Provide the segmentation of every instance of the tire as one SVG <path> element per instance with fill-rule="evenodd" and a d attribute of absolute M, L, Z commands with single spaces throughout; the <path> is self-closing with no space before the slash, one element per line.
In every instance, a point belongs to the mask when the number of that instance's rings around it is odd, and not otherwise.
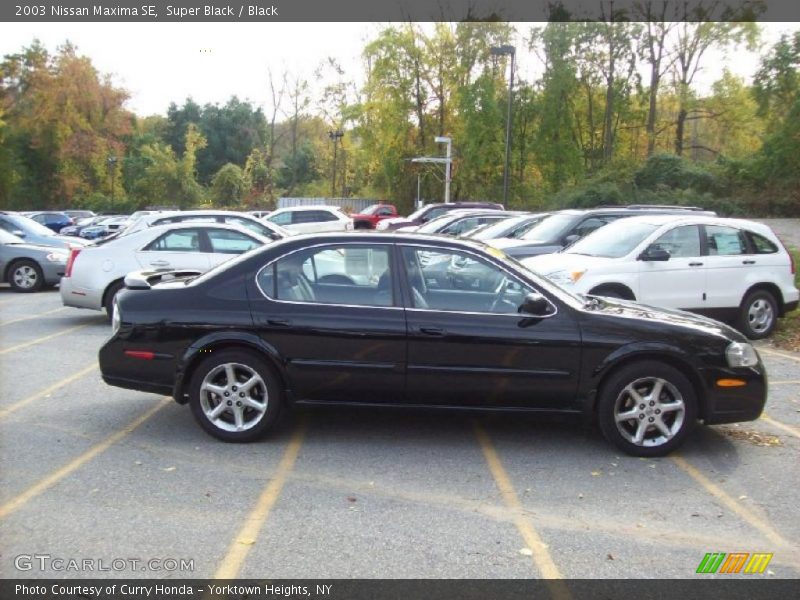
<path fill-rule="evenodd" d="M 111 319 L 113 315 L 114 300 L 119 291 L 124 288 L 124 281 L 117 281 L 109 286 L 105 293 L 103 303 L 103 307 L 106 313 L 107 318 Z"/>
<path fill-rule="evenodd" d="M 747 338 L 755 340 L 762 339 L 769 336 L 776 327 L 778 315 L 778 307 L 775 298 L 768 290 L 756 290 L 746 296 L 741 305 L 737 323 L 737 327 Z"/>
<path fill-rule="evenodd" d="M 273 370 L 261 357 L 250 351 L 234 349 L 214 352 L 200 363 L 193 373 L 189 387 L 189 402 L 194 418 L 207 433 L 223 441 L 244 443 L 258 440 L 270 430 L 278 418 L 283 402 L 281 387 Z M 241 385 L 253 381 L 250 389 L 242 390 Z"/>
<path fill-rule="evenodd" d="M 654 457 L 666 455 L 681 445 L 697 421 L 697 398 L 691 382 L 675 368 L 664 363 L 649 360 L 636 362 L 624 367 L 612 375 L 603 385 L 600 391 L 597 416 L 599 425 L 606 439 L 627 454 L 640 457 Z M 661 390 L 658 398 L 652 397 L 653 391 L 658 384 Z"/>
<path fill-rule="evenodd" d="M 15 292 L 24 293 L 39 292 L 44 286 L 44 276 L 41 267 L 35 261 L 28 259 L 23 259 L 13 263 L 9 269 L 7 279 L 11 287 Z"/>

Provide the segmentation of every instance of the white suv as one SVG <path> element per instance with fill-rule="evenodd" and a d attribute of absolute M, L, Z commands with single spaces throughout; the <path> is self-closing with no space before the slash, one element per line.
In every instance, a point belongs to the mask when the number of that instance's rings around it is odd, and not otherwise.
<path fill-rule="evenodd" d="M 599 229 L 561 252 L 525 259 L 521 262 L 531 270 L 574 292 L 633 300 L 660 307 L 688 310 L 733 323 L 751 339 L 763 339 L 773 331 L 778 317 L 797 307 L 799 293 L 794 284 L 795 264 L 790 254 L 768 226 L 753 221 L 712 217 L 664 215 L 623 218 Z"/>
<path fill-rule="evenodd" d="M 337 231 L 347 231 L 353 229 L 352 219 L 345 214 L 342 209 L 336 206 L 318 205 L 320 206 L 302 206 L 288 207 L 276 210 L 264 217 L 265 220 L 280 226 L 294 233 L 313 233 Z"/>

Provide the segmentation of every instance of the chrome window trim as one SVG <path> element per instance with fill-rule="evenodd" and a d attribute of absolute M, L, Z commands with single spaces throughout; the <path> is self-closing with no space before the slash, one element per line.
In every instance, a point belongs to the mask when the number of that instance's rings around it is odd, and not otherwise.
<path fill-rule="evenodd" d="M 346 242 L 331 242 L 315 244 L 292 250 L 275 258 L 260 268 L 255 275 L 255 283 L 260 293 L 268 300 L 272 302 L 287 304 L 333 307 L 404 310 L 404 307 L 394 305 L 390 306 L 372 305 L 363 304 L 359 305 L 335 303 L 311 302 L 285 300 L 274 298 L 265 292 L 261 286 L 259 280 L 260 273 L 266 269 L 273 266 L 278 261 L 295 253 L 315 248 L 350 246 L 356 245 L 363 246 L 383 246 L 389 248 L 390 254 L 390 268 L 391 266 L 391 247 L 394 245 L 390 242 L 380 242 L 348 241 Z M 393 302 L 396 302 L 393 292 Z"/>

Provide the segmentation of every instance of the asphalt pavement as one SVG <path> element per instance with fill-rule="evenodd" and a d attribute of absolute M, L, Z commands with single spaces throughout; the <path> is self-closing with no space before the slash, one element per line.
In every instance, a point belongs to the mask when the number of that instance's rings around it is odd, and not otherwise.
<path fill-rule="evenodd" d="M 57 290 L 25 296 L 0 285 L 0 577 L 28 577 L 513 578 L 692 578 L 706 552 L 762 552 L 774 554 L 762 577 L 793 578 L 800 576 L 800 489 L 800 355 L 760 346 L 771 379 L 766 415 L 752 423 L 698 428 L 680 453 L 664 459 L 637 459 L 620 454 L 597 433 L 564 419 L 361 409 L 317 409 L 288 414 L 271 437 L 250 445 L 224 444 L 208 436 L 192 420 L 189 410 L 164 397 L 106 386 L 97 371 L 97 351 L 111 330 L 102 313 L 62 307 Z M 53 559 L 86 561 L 75 571 Z"/>

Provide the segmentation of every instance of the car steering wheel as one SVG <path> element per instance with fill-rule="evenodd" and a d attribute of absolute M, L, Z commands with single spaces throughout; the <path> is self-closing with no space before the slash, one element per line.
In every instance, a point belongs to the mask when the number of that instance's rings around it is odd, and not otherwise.
<path fill-rule="evenodd" d="M 495 290 L 495 296 L 490 306 L 489 311 L 493 313 L 497 309 L 501 302 L 505 302 L 505 293 L 509 285 L 510 281 L 507 277 L 503 277 Z"/>

